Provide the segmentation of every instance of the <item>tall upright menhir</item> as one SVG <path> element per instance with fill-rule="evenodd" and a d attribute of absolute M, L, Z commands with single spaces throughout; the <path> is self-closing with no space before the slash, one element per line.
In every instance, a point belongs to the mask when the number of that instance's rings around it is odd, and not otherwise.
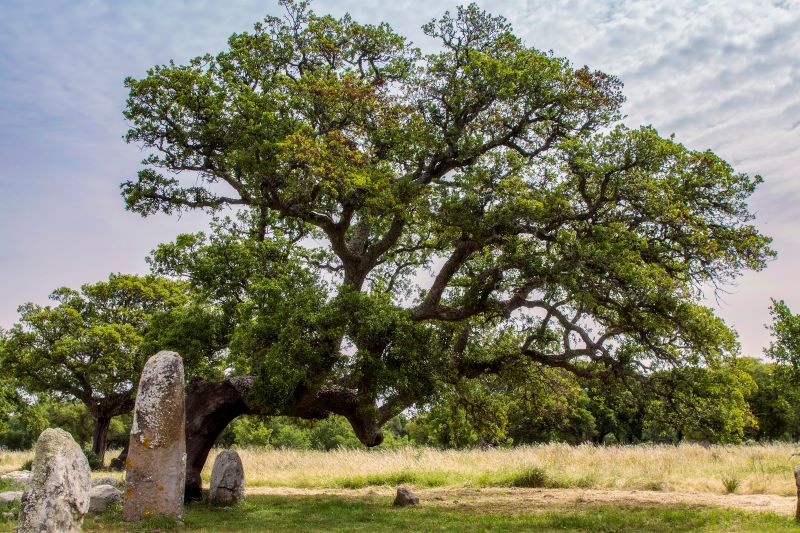
<path fill-rule="evenodd" d="M 148 153 L 136 178 L 121 185 L 127 208 L 144 216 L 193 210 L 234 214 L 234 220 L 218 218 L 210 235 L 185 235 L 156 249 L 150 260 L 156 272 L 186 277 L 201 294 L 225 313 L 232 368 L 243 376 L 230 383 L 207 384 L 223 396 L 188 398 L 188 427 L 206 428 L 196 452 L 189 433 L 189 464 L 203 462 L 210 442 L 229 420 L 245 411 L 319 418 L 335 412 L 348 417 L 361 441 L 370 447 L 381 442 L 380 426 L 406 408 L 424 403 L 445 383 L 536 364 L 560 367 L 584 375 L 615 374 L 670 365 L 713 364 L 736 350 L 735 335 L 698 300 L 700 287 L 727 282 L 745 269 L 761 269 L 772 254 L 768 238 L 757 232 L 745 201 L 761 180 L 738 172 L 710 151 L 693 151 L 647 127 L 631 129 L 620 124 L 621 86 L 619 79 L 525 45 L 505 20 L 469 4 L 424 25 L 425 34 L 439 41 L 438 49 L 424 54 L 386 24 L 375 26 L 313 13 L 306 2 L 284 0 L 285 17 L 268 17 L 250 33 L 233 34 L 225 52 L 152 68 L 142 79 L 127 78 L 128 141 L 142 146 Z M 192 424 L 192 404 L 203 422 Z"/>

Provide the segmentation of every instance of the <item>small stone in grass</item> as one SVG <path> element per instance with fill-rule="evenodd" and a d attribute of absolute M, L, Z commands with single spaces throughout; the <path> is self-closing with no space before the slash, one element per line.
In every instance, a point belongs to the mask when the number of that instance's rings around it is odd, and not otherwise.
<path fill-rule="evenodd" d="M 415 505 L 419 503 L 419 498 L 409 489 L 405 487 L 398 487 L 396 497 L 394 501 L 393 505 L 402 507 L 410 505 Z"/>
<path fill-rule="evenodd" d="M 17 484 L 26 485 L 30 483 L 32 474 L 31 471 L 26 471 L 22 470 L 20 471 L 16 471 L 8 472 L 2 475 L 0 475 L 0 479 L 10 481 Z"/>
<path fill-rule="evenodd" d="M 5 506 L 16 501 L 20 501 L 23 493 L 22 491 L 9 491 L 0 493 L 0 506 Z"/>
<path fill-rule="evenodd" d="M 112 485 L 104 484 L 93 487 L 90 492 L 90 502 L 89 511 L 98 514 L 103 512 L 111 504 L 121 501 L 122 492 Z"/>

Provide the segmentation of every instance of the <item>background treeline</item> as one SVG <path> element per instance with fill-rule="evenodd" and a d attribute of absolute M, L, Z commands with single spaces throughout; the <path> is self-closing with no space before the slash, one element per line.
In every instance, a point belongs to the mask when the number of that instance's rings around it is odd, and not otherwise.
<path fill-rule="evenodd" d="M 685 439 L 715 443 L 737 443 L 747 440 L 798 440 L 800 436 L 800 381 L 790 365 L 744 358 L 719 369 L 679 369 L 652 374 L 647 380 L 629 379 L 607 382 L 582 378 L 562 370 L 535 366 L 530 368 L 527 376 L 501 376 L 469 380 L 448 388 L 439 400 L 420 412 L 403 414 L 385 426 L 385 439 L 380 448 L 419 445 L 447 448 L 483 446 L 505 446 L 556 441 L 574 443 L 589 441 L 604 444 L 650 442 L 675 443 Z M 249 417 L 237 418 L 223 434 L 218 445 L 324 450 L 363 447 L 346 420 L 336 415 L 319 422 L 282 417 Z M 68 431 L 88 449 L 93 438 L 92 416 L 81 402 L 42 396 L 7 416 L 6 429 L 0 435 L 0 446 L 9 449 L 29 449 L 45 427 L 60 427 Z M 125 446 L 131 419 L 129 414 L 114 418 L 109 428 L 108 443 L 112 449 Z"/>
<path fill-rule="evenodd" d="M 456 374 L 433 378 L 431 398 L 405 410 L 385 425 L 382 447 L 418 445 L 451 448 L 512 445 L 549 442 L 613 444 L 617 443 L 703 441 L 714 443 L 737 443 L 747 440 L 800 440 L 800 319 L 781 301 L 772 301 L 771 343 L 762 360 L 731 355 L 703 365 L 664 364 L 618 373 L 595 373 L 588 362 L 572 365 L 569 370 L 540 364 L 531 360 L 508 360 L 495 356 L 507 347 L 500 341 L 484 343 L 485 361 L 507 361 L 492 371 L 472 377 Z M 45 427 L 60 427 L 72 433 L 99 465 L 103 465 L 106 448 L 122 448 L 127 442 L 138 379 L 146 359 L 161 349 L 177 350 L 183 356 L 187 375 L 213 380 L 234 372 L 242 363 L 229 347 L 229 314 L 199 301 L 186 283 L 161 277 L 114 274 L 106 281 L 82 286 L 80 290 L 61 288 L 52 293 L 53 306 L 21 305 L 19 322 L 0 336 L 0 448 L 28 450 Z M 261 417 L 252 416 L 236 419 L 219 437 L 218 445 L 328 450 L 363 446 L 344 417 L 332 416 L 323 420 L 302 420 L 283 416 Z M 273 320 L 261 327 L 275 328 L 280 322 Z"/>

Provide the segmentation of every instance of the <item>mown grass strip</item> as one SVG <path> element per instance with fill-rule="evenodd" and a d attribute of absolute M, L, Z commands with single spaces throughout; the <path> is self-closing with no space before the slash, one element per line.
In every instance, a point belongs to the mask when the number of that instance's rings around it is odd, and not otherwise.
<path fill-rule="evenodd" d="M 86 518 L 83 531 L 101 531 L 120 532 L 191 531 L 211 533 L 299 531 L 344 532 L 419 531 L 444 531 L 465 532 L 504 531 L 637 533 L 642 532 L 800 532 L 800 526 L 789 518 L 767 513 L 748 513 L 730 509 L 662 508 L 604 506 L 588 506 L 572 511 L 557 511 L 496 514 L 472 512 L 461 509 L 444 509 L 422 505 L 415 508 L 392 508 L 390 498 L 374 497 L 346 498 L 341 497 L 277 496 L 251 496 L 242 506 L 225 509 L 210 509 L 201 503 L 187 506 L 183 527 L 170 521 L 159 519 L 130 524 L 122 522 L 118 507 L 97 517 Z M 0 521 L 0 531 L 13 532 L 13 521 Z"/>

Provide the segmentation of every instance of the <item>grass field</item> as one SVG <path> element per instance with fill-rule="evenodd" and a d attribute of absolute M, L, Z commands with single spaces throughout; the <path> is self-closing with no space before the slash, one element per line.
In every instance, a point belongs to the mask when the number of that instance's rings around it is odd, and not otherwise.
<path fill-rule="evenodd" d="M 800 532 L 800 527 L 789 518 L 767 513 L 747 513 L 735 510 L 680 507 L 672 508 L 649 508 L 618 506 L 592 506 L 571 510 L 510 513 L 472 512 L 428 506 L 400 509 L 391 507 L 389 498 L 279 497 L 278 496 L 252 496 L 241 506 L 230 509 L 210 509 L 202 504 L 194 504 L 187 507 L 182 525 L 158 519 L 132 524 L 122 522 L 119 509 L 112 509 L 99 516 L 86 518 L 83 531 L 136 532 L 150 532 L 180 530 L 212 533 L 229 532 L 337 531 L 358 532 L 403 531 L 449 531 L 466 532 L 489 531 L 527 531 L 548 532 L 563 531 L 632 533 L 637 532 Z M 0 531 L 13 532 L 14 522 L 0 520 Z"/>
<path fill-rule="evenodd" d="M 201 504 L 188 506 L 182 529 L 193 531 L 511 531 L 515 530 L 611 532 L 668 531 L 800 531 L 792 519 L 795 489 L 791 468 L 793 463 L 800 464 L 796 446 L 787 444 L 703 447 L 698 445 L 594 447 L 553 444 L 509 449 L 446 451 L 429 449 L 309 451 L 241 449 L 249 490 L 248 502 L 234 510 L 210 510 Z M 157 521 L 133 525 L 121 523 L 117 509 L 86 520 L 85 531 L 158 531 L 170 528 L 169 524 Z M 392 490 L 401 483 L 414 487 L 423 499 L 419 508 L 395 509 L 390 506 Z M 13 470 L 31 457 L 30 453 L 0 452 L 0 472 Z M 13 522 L 0 520 L 0 531 L 13 531 Z M 216 452 L 209 458 L 209 468 Z"/>
<path fill-rule="evenodd" d="M 576 446 L 550 444 L 506 449 L 451 451 L 412 448 L 379 451 L 345 450 L 326 452 L 250 449 L 240 450 L 250 486 L 325 487 L 354 488 L 373 485 L 408 483 L 423 486 L 541 486 L 555 488 L 578 488 L 757 494 L 794 495 L 796 490 L 791 470 L 792 462 L 800 463 L 800 457 L 791 457 L 799 448 L 790 444 L 703 447 L 698 445 L 665 446 L 661 445 L 598 447 L 587 445 Z M 205 473 L 206 480 L 214 459 L 210 456 Z"/>
<path fill-rule="evenodd" d="M 407 483 L 422 486 L 537 486 L 557 488 L 613 489 L 752 494 L 794 495 L 796 490 L 792 473 L 792 464 L 800 464 L 800 447 L 792 444 L 782 444 L 703 447 L 699 445 L 685 444 L 679 446 L 655 445 L 598 447 L 589 445 L 548 444 L 504 449 L 474 450 L 440 450 L 425 448 L 406 448 L 394 450 L 342 450 L 326 452 L 266 449 L 254 448 L 239 450 L 250 487 L 346 488 Z M 16 469 L 33 456 L 31 452 L 0 452 L 0 473 Z M 212 450 L 203 475 L 206 482 L 217 451 Z"/>

